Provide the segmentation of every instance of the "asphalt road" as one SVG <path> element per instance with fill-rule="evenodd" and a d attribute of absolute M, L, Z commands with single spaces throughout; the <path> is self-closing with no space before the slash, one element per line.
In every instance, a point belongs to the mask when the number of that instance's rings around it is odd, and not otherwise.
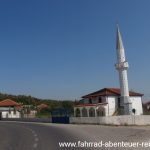
<path fill-rule="evenodd" d="M 83 150 L 84 149 L 88 150 L 89 149 L 97 149 L 92 146 L 93 147 L 89 148 L 86 146 L 84 148 L 85 141 L 88 142 L 101 142 L 99 141 L 108 142 L 108 141 L 115 142 L 121 141 L 128 142 L 146 142 L 150 141 L 150 127 L 115 127 L 110 126 L 90 125 L 75 125 L 53 124 L 31 123 L 4 122 L 0 122 L 0 150 L 56 150 L 63 149 L 61 150 L 73 149 L 77 150 L 79 149 Z M 77 144 L 80 140 L 80 148 L 60 148 L 59 143 L 60 142 L 77 142 Z M 112 147 L 112 148 L 105 147 L 97 148 L 102 150 L 107 149 L 113 150 L 126 149 L 124 150 L 133 149 L 140 149 L 138 150 L 146 149 L 150 149 L 150 144 L 148 148 L 141 147 L 135 148 L 116 148 Z"/>

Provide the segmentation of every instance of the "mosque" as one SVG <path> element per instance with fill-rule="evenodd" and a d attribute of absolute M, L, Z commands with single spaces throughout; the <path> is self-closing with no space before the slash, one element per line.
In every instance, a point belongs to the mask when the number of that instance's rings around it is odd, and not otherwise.
<path fill-rule="evenodd" d="M 119 74 L 119 78 L 120 88 L 104 88 L 95 92 L 82 96 L 82 100 L 80 100 L 79 104 L 74 106 L 74 116 L 79 117 L 89 117 L 106 116 L 125 115 L 141 115 L 143 114 L 142 103 L 142 98 L 143 94 L 137 92 L 129 91 L 128 84 L 127 71 L 129 66 L 127 61 L 125 57 L 125 53 L 123 43 L 119 29 L 118 24 L 117 27 L 117 36 L 116 41 L 117 58 L 117 62 L 115 66 Z"/>
<path fill-rule="evenodd" d="M 82 97 L 83 98 L 77 106 L 76 104 L 74 108 L 75 116 L 78 117 L 88 117 L 105 116 L 110 116 L 119 115 L 123 114 L 122 109 L 123 105 L 120 97 L 120 89 L 118 88 L 105 88 L 100 90 L 89 94 Z M 142 98 L 143 94 L 131 91 L 129 92 L 130 98 L 130 100 L 132 104 L 132 111 L 133 109 L 132 114 L 139 115 L 143 114 L 142 105 Z"/>

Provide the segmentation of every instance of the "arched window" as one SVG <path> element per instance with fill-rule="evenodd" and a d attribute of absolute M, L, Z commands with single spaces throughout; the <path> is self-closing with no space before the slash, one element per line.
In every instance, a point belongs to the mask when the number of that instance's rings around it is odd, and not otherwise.
<path fill-rule="evenodd" d="M 80 117 L 81 116 L 80 113 L 80 109 L 78 107 L 75 111 L 75 115 L 76 117 Z"/>
<path fill-rule="evenodd" d="M 84 108 L 82 110 L 82 117 L 87 117 L 88 115 L 87 114 L 87 110 L 88 109 Z"/>
<path fill-rule="evenodd" d="M 95 109 L 91 107 L 89 110 L 89 117 L 95 117 Z"/>
<path fill-rule="evenodd" d="M 105 111 L 104 107 L 99 107 L 97 110 L 97 116 L 105 116 Z"/>

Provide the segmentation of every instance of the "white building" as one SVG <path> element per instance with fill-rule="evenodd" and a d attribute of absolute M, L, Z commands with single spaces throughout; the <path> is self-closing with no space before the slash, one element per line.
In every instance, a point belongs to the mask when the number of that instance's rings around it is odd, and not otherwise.
<path fill-rule="evenodd" d="M 122 114 L 121 110 L 122 106 L 120 98 L 120 89 L 116 88 L 105 88 L 100 90 L 89 94 L 82 97 L 83 98 L 78 105 L 75 105 L 74 110 L 74 115 L 77 117 L 87 117 L 106 116 L 113 116 Z M 132 102 L 132 114 L 135 115 L 141 115 L 143 114 L 142 103 L 142 98 L 143 94 L 130 91 L 129 93 L 131 104 Z"/>
<path fill-rule="evenodd" d="M 0 119 L 3 118 L 21 118 L 21 112 L 20 114 L 21 105 L 12 100 L 8 99 L 1 101 L 0 102 Z"/>

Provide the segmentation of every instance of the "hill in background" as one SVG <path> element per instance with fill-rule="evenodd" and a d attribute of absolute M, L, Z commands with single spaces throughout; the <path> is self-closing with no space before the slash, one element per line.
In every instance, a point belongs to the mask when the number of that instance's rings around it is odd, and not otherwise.
<path fill-rule="evenodd" d="M 41 99 L 30 96 L 22 95 L 16 95 L 6 94 L 0 93 L 0 101 L 7 99 L 10 99 L 16 101 L 18 103 L 25 105 L 31 105 L 36 107 L 41 104 L 43 104 L 43 103 L 48 105 L 50 110 L 52 110 L 56 108 L 65 108 L 70 110 L 73 111 L 73 107 L 74 101 L 70 100 L 61 100 L 63 101 L 58 100 L 46 99 Z"/>

